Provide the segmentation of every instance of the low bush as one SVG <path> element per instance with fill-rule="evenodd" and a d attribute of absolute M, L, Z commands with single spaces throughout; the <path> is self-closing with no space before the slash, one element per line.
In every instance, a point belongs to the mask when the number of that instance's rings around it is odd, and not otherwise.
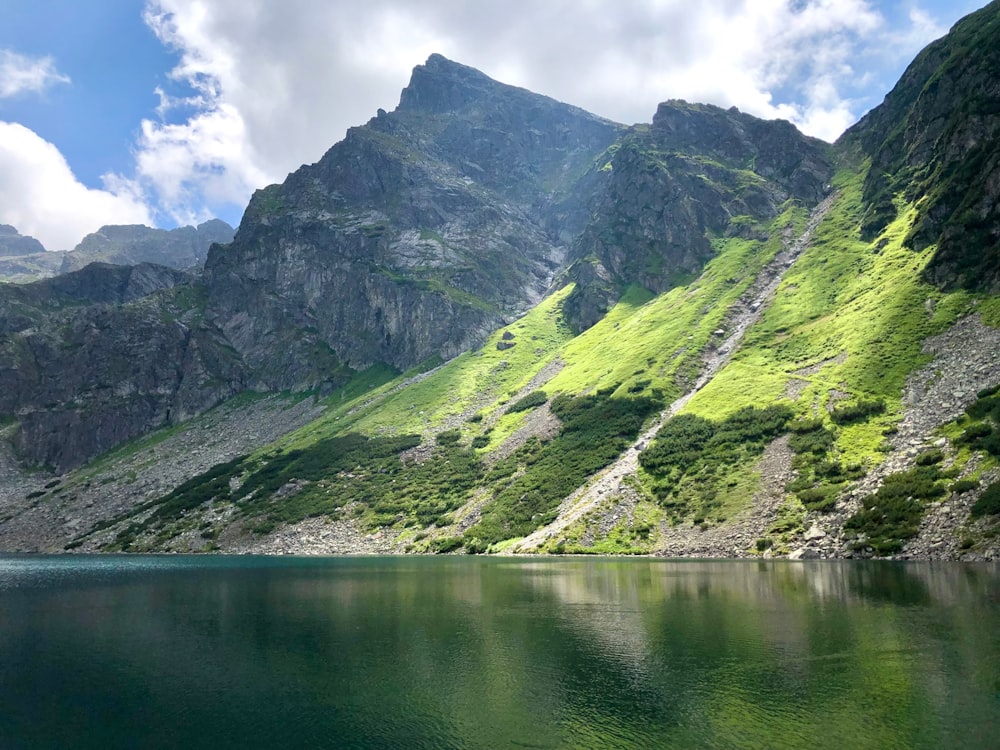
<path fill-rule="evenodd" d="M 936 450 L 927 451 L 918 455 L 915 459 L 916 466 L 929 466 L 937 464 L 944 460 L 944 455 L 942 451 L 935 449 Z"/>
<path fill-rule="evenodd" d="M 891 475 L 885 478 L 880 489 L 862 500 L 862 508 L 846 521 L 845 529 L 865 536 L 854 545 L 858 548 L 870 547 L 876 554 L 885 555 L 892 554 L 901 550 L 906 541 L 916 535 L 924 512 L 925 501 L 944 495 L 946 491 L 940 482 L 942 477 L 936 465 L 930 465 Z"/>
<path fill-rule="evenodd" d="M 976 518 L 988 515 L 996 515 L 1000 514 L 1000 481 L 986 488 L 971 508 L 971 515 Z"/>
<path fill-rule="evenodd" d="M 462 547 L 463 541 L 461 537 L 440 537 L 433 540 L 429 546 L 432 551 L 439 554 L 445 554 L 456 550 Z"/>
<path fill-rule="evenodd" d="M 872 416 L 884 413 L 885 409 L 885 400 L 877 399 L 870 400 L 860 399 L 857 401 L 835 406 L 830 412 L 830 417 L 835 424 L 844 425 L 866 420 Z"/>
<path fill-rule="evenodd" d="M 542 405 L 549 399 L 544 390 L 535 390 L 520 399 L 507 407 L 506 414 L 515 413 L 530 410 Z"/>
<path fill-rule="evenodd" d="M 439 445 L 445 446 L 457 444 L 461 438 L 461 431 L 458 429 L 451 429 L 440 432 L 436 435 L 435 442 Z"/>

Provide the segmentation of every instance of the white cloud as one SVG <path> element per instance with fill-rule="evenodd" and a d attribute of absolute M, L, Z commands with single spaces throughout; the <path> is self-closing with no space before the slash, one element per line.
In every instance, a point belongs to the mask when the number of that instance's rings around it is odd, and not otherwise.
<path fill-rule="evenodd" d="M 911 0 L 898 0 L 892 24 L 871 0 L 715 0 L 701 4 L 682 0 L 547 0 L 470 3 L 459 0 L 429 0 L 418 5 L 402 0 L 288 0 L 280 4 L 264 0 L 148 0 L 144 18 L 163 43 L 180 53 L 170 91 L 161 91 L 161 120 L 145 120 L 137 146 L 137 180 L 165 214 L 179 221 L 197 220 L 221 205 L 243 206 L 253 188 L 282 179 L 299 165 L 317 160 L 352 125 L 364 123 L 379 107 L 391 109 L 412 68 L 434 51 L 478 68 L 499 79 L 553 96 L 622 122 L 649 121 L 658 102 L 674 97 L 736 107 L 761 117 L 790 119 L 806 132 L 832 141 L 885 93 L 880 76 L 887 65 L 900 65 L 943 29 Z"/>
<path fill-rule="evenodd" d="M 69 83 L 70 79 L 57 70 L 53 58 L 49 57 L 35 58 L 19 54 L 3 48 L 0 52 L 0 98 L 11 97 L 24 92 L 40 92 L 57 83 Z"/>
<path fill-rule="evenodd" d="M 108 224 L 152 223 L 150 215 L 140 196 L 136 195 L 129 184 L 109 178 L 103 190 L 88 188 L 77 180 L 59 150 L 29 129 L 17 123 L 0 122 L 0 223 L 11 224 L 24 234 L 36 237 L 49 250 L 71 249 L 86 234 Z"/>

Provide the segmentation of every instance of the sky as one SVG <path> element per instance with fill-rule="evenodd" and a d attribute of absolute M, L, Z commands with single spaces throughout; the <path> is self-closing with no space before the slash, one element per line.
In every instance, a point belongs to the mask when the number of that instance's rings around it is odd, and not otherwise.
<path fill-rule="evenodd" d="M 41 240 L 48 250 L 72 249 L 83 236 L 106 224 L 144 224 L 169 228 L 219 217 L 236 226 L 253 191 L 283 179 L 302 164 L 316 162 L 351 126 L 365 123 L 380 108 L 394 108 L 413 68 L 434 52 L 479 69 L 496 79 L 553 97 L 622 123 L 649 122 L 659 102 L 673 97 L 737 108 L 760 117 L 788 119 L 806 133 L 832 141 L 883 98 L 918 51 L 986 0 L 637 0 L 244 0 L 0 0 L 0 221 Z"/>

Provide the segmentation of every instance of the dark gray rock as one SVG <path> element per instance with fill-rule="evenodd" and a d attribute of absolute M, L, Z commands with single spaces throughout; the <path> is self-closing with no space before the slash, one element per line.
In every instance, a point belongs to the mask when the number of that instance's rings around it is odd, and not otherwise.
<path fill-rule="evenodd" d="M 659 106 L 651 127 L 637 126 L 619 140 L 599 171 L 605 176 L 592 201 L 592 218 L 574 246 L 573 255 L 579 259 L 570 276 L 578 283 L 567 304 L 567 316 L 579 329 L 595 324 L 627 285 L 636 284 L 658 294 L 699 271 L 714 253 L 710 237 L 724 235 L 755 236 L 761 226 L 775 217 L 789 198 L 811 207 L 821 201 L 834 168 L 830 145 L 805 136 L 785 121 L 766 121 L 732 110 L 671 100 Z"/>
<path fill-rule="evenodd" d="M 353 129 L 316 164 L 299 169 L 282 184 L 255 193 L 232 245 L 212 249 L 206 268 L 210 315 L 251 367 L 259 388 L 304 387 L 331 367 L 318 366 L 321 359 L 359 369 L 379 361 L 404 369 L 432 357 L 449 358 L 482 342 L 488 333 L 542 298 L 562 264 L 579 218 L 568 195 L 621 130 L 620 126 L 545 97 L 494 81 L 477 71 L 434 55 L 414 72 L 397 108 Z"/>
<path fill-rule="evenodd" d="M 182 270 L 200 268 L 204 263 L 210 246 L 214 243 L 226 244 L 232 240 L 235 230 L 223 221 L 214 218 L 195 227 L 188 226 L 170 230 L 156 229 L 141 225 L 108 225 L 87 236 L 71 251 L 65 255 L 61 269 L 62 273 L 78 270 L 93 262 L 101 262 L 119 265 L 133 265 L 143 263 L 152 263 Z"/>
<path fill-rule="evenodd" d="M 0 257 L 32 255 L 45 252 L 44 246 L 36 239 L 32 237 L 21 235 L 13 226 L 0 224 Z"/>
<path fill-rule="evenodd" d="M 855 148 L 872 160 L 863 191 L 868 208 L 863 228 L 870 239 L 878 235 L 897 214 L 893 199 L 900 193 L 915 203 L 919 201 L 919 214 L 905 242 L 919 250 L 936 243 L 937 249 L 925 272 L 929 281 L 945 288 L 961 287 L 995 292 L 1000 291 L 1000 75 L 1000 2 L 994 2 L 958 22 L 948 35 L 932 43 L 920 53 L 882 103 L 846 132 L 838 144 L 844 150 Z"/>

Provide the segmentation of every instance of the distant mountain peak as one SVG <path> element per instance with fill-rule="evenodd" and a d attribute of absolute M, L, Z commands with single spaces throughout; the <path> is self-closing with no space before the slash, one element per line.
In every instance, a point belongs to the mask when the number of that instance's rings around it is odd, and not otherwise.
<path fill-rule="evenodd" d="M 45 252 L 44 246 L 35 238 L 21 234 L 16 228 L 10 225 L 0 224 L 0 257 L 11 256 L 21 256 Z"/>

